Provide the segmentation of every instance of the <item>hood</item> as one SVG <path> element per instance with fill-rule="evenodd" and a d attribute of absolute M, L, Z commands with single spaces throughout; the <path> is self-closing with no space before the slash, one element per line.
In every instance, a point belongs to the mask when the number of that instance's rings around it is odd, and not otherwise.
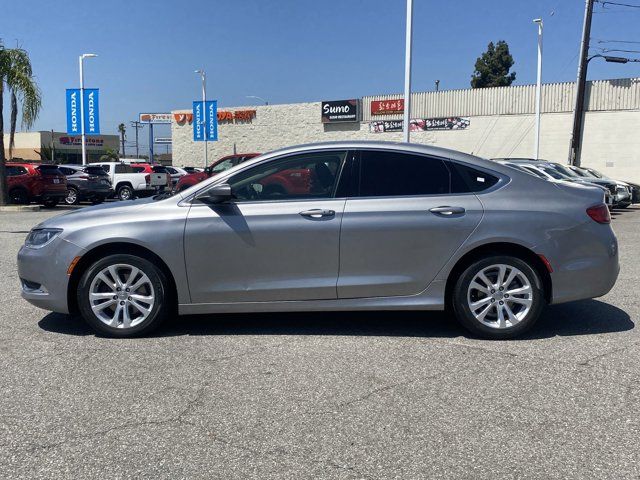
<path fill-rule="evenodd" d="M 70 211 L 43 221 L 34 228 L 39 228 L 43 227 L 50 228 L 65 228 L 65 225 L 74 224 L 80 224 L 85 221 L 89 220 L 93 223 L 98 218 L 104 219 L 105 223 L 120 215 L 125 215 L 144 208 L 155 201 L 150 197 L 148 198 L 125 201 L 120 201 L 105 203 L 76 210 Z"/>

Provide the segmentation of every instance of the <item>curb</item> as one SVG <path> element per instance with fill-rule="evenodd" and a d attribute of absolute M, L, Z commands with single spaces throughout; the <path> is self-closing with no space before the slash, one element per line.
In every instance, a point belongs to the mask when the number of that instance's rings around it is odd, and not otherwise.
<path fill-rule="evenodd" d="M 0 206 L 0 212 L 17 212 L 30 211 L 35 212 L 40 211 L 40 205 L 9 205 L 7 206 Z"/>

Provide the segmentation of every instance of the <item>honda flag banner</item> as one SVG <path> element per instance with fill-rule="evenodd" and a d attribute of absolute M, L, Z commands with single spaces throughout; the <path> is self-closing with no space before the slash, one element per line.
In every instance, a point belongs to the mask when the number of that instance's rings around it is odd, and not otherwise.
<path fill-rule="evenodd" d="M 66 89 L 66 102 L 67 124 L 67 134 L 72 135 L 80 134 L 81 130 L 80 123 L 81 119 L 80 108 L 80 89 Z"/>
<path fill-rule="evenodd" d="M 86 135 L 100 135 L 99 116 L 99 89 L 84 89 L 84 96 L 83 101 L 84 109 L 85 131 Z"/>
<path fill-rule="evenodd" d="M 84 109 L 84 133 L 87 135 L 100 135 L 99 116 L 99 89 L 84 89 L 83 103 Z M 66 96 L 67 126 L 67 133 L 70 135 L 77 135 L 82 133 L 81 127 L 80 96 L 80 89 L 66 89 Z"/>
<path fill-rule="evenodd" d="M 217 141 L 218 137 L 217 100 L 203 102 L 201 101 L 193 101 L 193 141 Z"/>

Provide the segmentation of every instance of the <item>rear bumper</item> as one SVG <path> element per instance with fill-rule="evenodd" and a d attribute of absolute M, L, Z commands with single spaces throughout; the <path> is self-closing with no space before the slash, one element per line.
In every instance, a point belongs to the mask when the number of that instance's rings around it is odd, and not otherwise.
<path fill-rule="evenodd" d="M 552 289 L 552 304 L 560 303 L 603 296 L 612 289 L 617 279 L 619 272 L 618 241 L 609 225 L 601 225 L 590 222 L 582 226 L 578 235 L 572 235 L 571 241 L 563 242 L 562 246 L 556 243 L 554 250 L 561 249 L 560 254 L 552 255 L 553 252 L 536 251 L 546 256 L 549 260 L 554 271 L 551 273 Z"/>
<path fill-rule="evenodd" d="M 67 270 L 73 259 L 77 256 L 81 256 L 85 250 L 63 239 L 57 238 L 51 244 L 39 249 L 34 249 L 23 247 L 19 251 L 17 260 L 18 266 L 18 271 L 22 289 L 21 296 L 30 303 L 43 309 L 61 313 L 69 313 L 67 298 L 68 279 Z"/>

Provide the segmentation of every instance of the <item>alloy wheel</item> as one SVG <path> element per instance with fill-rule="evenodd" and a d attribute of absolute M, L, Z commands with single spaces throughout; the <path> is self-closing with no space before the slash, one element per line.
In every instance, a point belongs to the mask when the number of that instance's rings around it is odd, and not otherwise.
<path fill-rule="evenodd" d="M 71 189 L 68 189 L 67 195 L 65 198 L 65 203 L 69 205 L 73 205 L 77 203 L 78 201 L 78 193 L 75 189 L 69 188 Z"/>
<path fill-rule="evenodd" d="M 496 264 L 482 268 L 473 278 L 468 288 L 467 295 L 467 303 L 472 314 L 478 321 L 487 326 L 498 329 L 503 329 L 513 327 L 525 319 L 530 310 L 533 303 L 533 290 L 529 278 L 520 270 L 514 266 L 503 264 Z"/>
<path fill-rule="evenodd" d="M 151 281 L 145 273 L 137 267 L 127 264 L 116 264 L 105 267 L 93 278 L 89 290 L 89 302 L 94 314 L 102 323 L 113 328 L 125 329 L 134 327 L 140 324 L 151 314 L 156 300 L 154 289 Z"/>

